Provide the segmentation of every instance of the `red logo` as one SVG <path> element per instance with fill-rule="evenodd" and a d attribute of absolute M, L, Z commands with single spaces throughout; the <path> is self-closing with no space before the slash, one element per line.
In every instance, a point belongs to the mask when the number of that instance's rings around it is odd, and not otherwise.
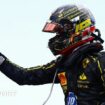
<path fill-rule="evenodd" d="M 60 74 L 59 72 L 58 77 L 60 80 L 61 85 L 66 85 L 67 83 L 67 79 L 65 75 L 65 72 L 61 73 Z"/>

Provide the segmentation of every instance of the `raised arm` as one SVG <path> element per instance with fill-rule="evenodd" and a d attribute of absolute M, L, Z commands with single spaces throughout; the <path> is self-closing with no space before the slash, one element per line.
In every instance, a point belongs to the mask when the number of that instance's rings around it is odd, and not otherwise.
<path fill-rule="evenodd" d="M 0 69 L 2 73 L 3 73 L 8 77 L 20 85 L 38 85 L 43 84 L 52 83 L 56 69 L 56 63 L 57 62 L 53 61 L 45 65 L 41 66 L 32 67 L 28 68 L 24 68 L 17 65 L 13 63 L 4 56 L 5 55 L 0 54 L 1 57 L 5 59 L 4 60 L 2 64 L 0 65 Z M 55 82 L 55 83 L 59 83 L 57 76 Z"/>

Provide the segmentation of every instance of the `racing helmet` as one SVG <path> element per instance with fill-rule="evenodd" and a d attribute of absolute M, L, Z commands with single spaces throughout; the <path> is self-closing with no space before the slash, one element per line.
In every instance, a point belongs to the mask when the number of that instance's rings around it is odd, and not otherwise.
<path fill-rule="evenodd" d="M 59 54 L 63 55 L 67 54 L 71 52 L 76 48 L 88 42 L 92 42 L 95 38 L 91 33 L 94 33 L 95 29 L 95 20 L 92 14 L 89 9 L 86 8 L 82 6 L 73 4 L 72 5 L 68 5 L 62 6 L 56 9 L 51 15 L 49 19 L 46 23 L 43 29 L 44 32 L 56 33 L 56 35 L 52 38 L 49 41 L 48 45 L 50 49 L 54 55 L 59 55 Z"/>

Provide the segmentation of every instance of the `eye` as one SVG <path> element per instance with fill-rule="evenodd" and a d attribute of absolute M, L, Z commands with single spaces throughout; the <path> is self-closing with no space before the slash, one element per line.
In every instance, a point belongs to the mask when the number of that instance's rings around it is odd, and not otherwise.
<path fill-rule="evenodd" d="M 61 19 L 59 23 L 64 26 L 65 24 L 69 24 L 69 25 L 73 26 L 73 23 L 67 19 L 62 19 L 62 21 Z"/>
<path fill-rule="evenodd" d="M 67 32 L 73 29 L 74 27 L 73 26 L 73 22 L 72 22 L 67 19 L 62 19 L 60 22 L 60 23 L 62 26 L 64 31 L 68 31 Z"/>
<path fill-rule="evenodd" d="M 66 24 L 68 23 L 64 24 L 64 28 L 69 30 L 72 29 L 73 29 L 73 25 L 71 24 Z"/>

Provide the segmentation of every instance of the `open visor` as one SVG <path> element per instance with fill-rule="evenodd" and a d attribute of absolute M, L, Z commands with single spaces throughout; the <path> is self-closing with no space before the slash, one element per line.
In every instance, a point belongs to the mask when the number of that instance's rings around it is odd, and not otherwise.
<path fill-rule="evenodd" d="M 57 30 L 61 29 L 60 25 L 56 23 L 49 23 L 47 22 L 44 27 L 42 31 L 45 32 L 49 32 L 53 33 L 59 31 Z"/>

